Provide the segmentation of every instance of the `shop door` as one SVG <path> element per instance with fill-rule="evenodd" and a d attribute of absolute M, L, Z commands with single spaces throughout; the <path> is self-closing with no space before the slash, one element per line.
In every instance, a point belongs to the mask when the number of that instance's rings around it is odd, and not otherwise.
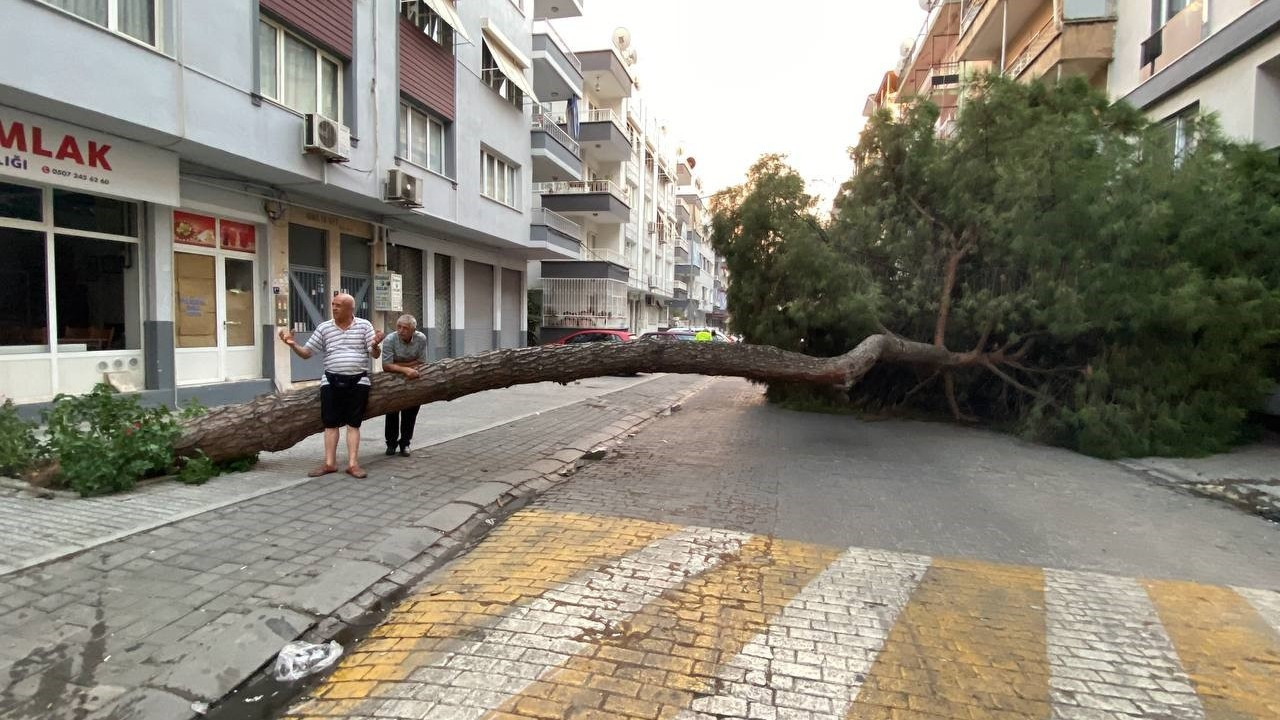
<path fill-rule="evenodd" d="M 355 300 L 355 316 L 371 321 L 372 314 L 371 295 L 371 270 L 372 262 L 370 241 L 364 238 L 342 234 L 341 239 L 340 291 L 352 295 Z"/>
<path fill-rule="evenodd" d="M 464 316 L 465 320 L 464 351 L 467 355 L 494 349 L 494 266 L 470 261 L 464 261 L 465 283 Z"/>
<path fill-rule="evenodd" d="M 176 306 L 175 339 L 177 383 L 185 385 L 261 377 L 261 352 L 257 334 L 255 264 L 253 259 L 180 251 L 175 253 L 174 265 Z"/>
<path fill-rule="evenodd" d="M 432 356 L 433 360 L 455 356 L 452 319 L 452 284 L 453 274 L 452 257 L 436 254 L 434 266 L 434 307 L 435 311 L 434 324 L 435 332 L 438 337 L 437 345 L 429 349 L 431 353 L 438 353 L 439 357 Z"/>
<path fill-rule="evenodd" d="M 298 344 L 305 344 L 317 326 L 329 318 L 329 296 L 327 292 L 327 231 L 320 229 L 291 224 L 289 230 L 290 327 Z M 319 354 L 305 360 L 291 352 L 291 377 L 293 381 L 317 380 L 323 375 L 323 358 Z"/>
<path fill-rule="evenodd" d="M 402 314 L 411 314 L 418 322 L 419 330 L 425 332 L 427 325 L 424 315 L 423 276 L 423 252 L 418 249 L 402 246 L 391 246 L 388 250 L 388 269 L 392 272 L 401 274 L 403 303 L 402 308 L 398 311 L 387 313 L 384 330 L 389 333 L 394 332 L 397 319 Z"/>

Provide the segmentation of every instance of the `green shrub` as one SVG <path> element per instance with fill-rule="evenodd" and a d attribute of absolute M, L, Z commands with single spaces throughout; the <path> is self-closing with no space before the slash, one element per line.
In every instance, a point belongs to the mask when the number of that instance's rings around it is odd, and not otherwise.
<path fill-rule="evenodd" d="M 20 418 L 12 400 L 6 400 L 0 408 L 0 475 L 16 476 L 28 470 L 39 456 L 38 446 L 34 434 L 34 426 Z"/>
<path fill-rule="evenodd" d="M 135 396 L 119 394 L 105 384 L 99 384 L 90 393 L 81 396 L 59 395 L 54 399 L 53 407 L 43 415 L 48 428 L 47 451 L 60 462 L 62 476 L 67 486 L 86 496 L 132 489 L 139 479 L 162 474 L 170 470 L 174 461 L 172 446 L 180 434 L 178 419 L 166 407 L 143 408 Z"/>

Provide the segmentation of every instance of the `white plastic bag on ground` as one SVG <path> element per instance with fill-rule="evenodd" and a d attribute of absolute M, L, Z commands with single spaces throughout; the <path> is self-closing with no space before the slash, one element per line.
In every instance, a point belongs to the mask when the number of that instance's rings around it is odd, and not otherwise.
<path fill-rule="evenodd" d="M 342 646 L 335 640 L 325 644 L 316 644 L 298 641 L 291 642 L 284 646 L 278 655 L 274 666 L 273 673 L 276 680 L 288 682 L 295 681 L 328 668 L 336 662 L 343 652 Z"/>

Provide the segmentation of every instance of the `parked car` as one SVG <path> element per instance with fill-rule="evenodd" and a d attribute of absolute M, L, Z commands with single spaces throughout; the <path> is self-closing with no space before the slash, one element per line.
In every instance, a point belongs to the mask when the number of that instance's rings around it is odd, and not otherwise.
<path fill-rule="evenodd" d="M 668 342 L 695 341 L 694 333 L 681 330 L 669 330 L 671 331 L 649 332 L 645 333 L 640 336 L 640 340 L 653 339 Z"/>
<path fill-rule="evenodd" d="M 610 329 L 589 329 L 574 332 L 549 344 L 573 344 L 597 342 L 625 342 L 635 339 L 629 331 Z"/>

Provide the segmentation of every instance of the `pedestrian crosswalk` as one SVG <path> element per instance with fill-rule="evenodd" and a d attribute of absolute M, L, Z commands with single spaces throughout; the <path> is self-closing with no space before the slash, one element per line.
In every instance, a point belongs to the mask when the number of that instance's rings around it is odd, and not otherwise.
<path fill-rule="evenodd" d="M 862 549 L 833 548 L 733 531 L 527 509 L 513 516 L 470 553 L 438 572 L 343 660 L 339 668 L 289 711 L 290 718 L 618 718 L 816 720 L 855 718 L 1280 718 L 1280 593 L 1272 590 L 1221 587 Z"/>

